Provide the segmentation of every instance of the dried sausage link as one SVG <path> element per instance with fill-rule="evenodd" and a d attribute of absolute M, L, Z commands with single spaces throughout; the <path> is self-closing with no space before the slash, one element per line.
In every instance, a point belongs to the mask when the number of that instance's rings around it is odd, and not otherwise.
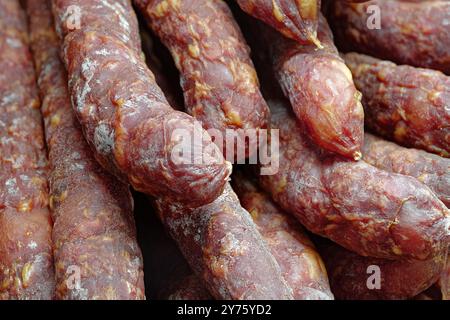
<path fill-rule="evenodd" d="M 211 204 L 196 208 L 189 208 L 160 200 L 155 200 L 155 206 L 164 225 L 178 245 L 181 251 L 196 275 L 203 280 L 209 292 L 218 299 L 293 299 L 291 290 L 282 276 L 281 270 L 275 259 L 266 246 L 248 212 L 240 206 L 239 200 L 228 183 L 223 194 Z"/>
<path fill-rule="evenodd" d="M 326 237 L 361 255 L 392 259 L 411 258 L 426 260 L 441 252 L 442 248 L 448 245 L 449 227 L 449 211 L 430 189 L 413 177 L 382 171 L 362 161 L 355 162 L 322 153 L 306 139 L 293 114 L 288 110 L 289 106 L 284 100 L 273 100 L 269 102 L 272 113 L 272 127 L 279 130 L 280 141 L 279 168 L 277 174 L 260 176 L 260 182 L 282 208 L 296 216 L 304 226 L 313 232 Z"/>
<path fill-rule="evenodd" d="M 321 15 L 318 32 L 318 37 L 324 48 L 319 49 L 311 45 L 302 45 L 284 38 L 266 28 L 264 33 L 271 50 L 271 59 L 274 66 L 275 74 L 285 94 L 290 100 L 294 111 L 301 124 L 317 145 L 329 151 L 342 155 L 351 159 L 360 159 L 361 155 L 360 150 L 363 138 L 364 116 L 360 93 L 356 90 L 351 73 L 338 53 L 333 41 L 332 34 L 324 17 Z"/>
<path fill-rule="evenodd" d="M 231 172 L 231 165 L 223 159 L 221 151 L 213 145 L 211 138 L 191 116 L 172 109 L 155 81 L 154 75 L 146 66 L 141 50 L 131 39 L 139 37 L 138 30 L 133 27 L 138 24 L 130 1 L 95 0 L 52 0 L 55 21 L 63 41 L 62 55 L 68 74 L 69 89 L 73 107 L 82 127 L 86 139 L 95 152 L 95 157 L 104 167 L 124 181 L 128 181 L 137 190 L 158 197 L 164 197 L 171 201 L 181 202 L 186 205 L 197 206 L 209 203 L 220 195 Z M 80 28 L 66 29 L 74 17 L 68 14 L 75 5 L 81 17 Z M 113 19 L 105 19 L 102 12 L 116 12 L 118 23 Z"/>
<path fill-rule="evenodd" d="M 427 289 L 435 283 L 439 277 L 444 265 L 445 255 L 441 253 L 429 259 L 423 261 L 411 260 L 388 260 L 373 258 L 363 257 L 356 254 L 336 245 L 330 245 L 329 247 L 319 251 L 322 255 L 329 273 L 331 288 L 337 299 L 346 300 L 358 300 L 362 299 L 379 300 L 393 300 L 413 298 L 423 291 Z"/>
<path fill-rule="evenodd" d="M 300 224 L 280 210 L 265 193 L 258 189 L 252 180 L 239 171 L 232 176 L 233 187 L 237 193 L 242 206 L 249 212 L 268 248 L 276 260 L 281 269 L 282 274 L 288 285 L 292 290 L 295 299 L 304 300 L 326 300 L 333 299 L 333 295 L 330 290 L 326 271 L 322 260 Z M 211 299 L 202 281 L 187 270 L 177 270 L 176 277 L 172 280 L 168 290 L 163 290 L 170 294 L 164 294 L 165 298 L 177 300 L 188 300 L 193 299 L 198 300 Z"/>
<path fill-rule="evenodd" d="M 372 55 L 378 58 L 390 60 L 400 64 L 406 64 L 418 67 L 436 69 L 450 75 L 450 35 L 448 22 L 450 18 L 450 2 L 446 0 L 429 1 L 417 0 L 400 1 L 396 0 L 372 0 L 361 4 L 347 3 L 343 1 L 331 1 L 330 20 L 340 49 L 346 52 L 354 51 Z M 380 25 L 373 19 L 379 19 Z"/>
<path fill-rule="evenodd" d="M 379 60 L 371 57 L 355 53 L 349 53 L 344 56 L 346 62 L 353 74 L 357 88 L 363 93 L 363 102 L 365 113 L 365 123 L 369 129 L 386 138 L 397 142 L 402 145 L 422 149 L 450 158 L 450 111 L 448 107 L 450 103 L 450 77 L 446 76 L 439 71 L 417 68 L 405 65 L 397 65 L 388 61 Z"/>
<path fill-rule="evenodd" d="M 32 59 L 28 47 L 29 43 L 26 17 L 18 1 L 0 0 L 0 168 L 0 299 L 53 299 L 55 286 L 51 235 L 52 223 L 48 208 L 47 163 L 41 114 Z"/>
<path fill-rule="evenodd" d="M 50 166 L 50 202 L 54 224 L 53 235 L 56 282 L 56 299 L 144 299 L 143 266 L 142 256 L 137 241 L 133 213 L 133 202 L 128 185 L 118 181 L 115 177 L 108 173 L 98 164 L 84 138 L 79 124 L 72 110 L 67 85 L 67 76 L 64 66 L 59 57 L 60 44 L 53 25 L 53 19 L 49 0 L 28 0 L 27 8 L 30 24 L 31 42 L 38 79 L 39 88 L 43 103 L 42 107 Z M 68 277 L 79 271 L 80 281 L 75 287 L 69 287 Z"/>
<path fill-rule="evenodd" d="M 405 148 L 391 142 L 382 139 L 370 134 L 366 133 L 364 138 L 363 155 L 364 161 L 380 169 L 414 177 L 429 187 L 446 206 L 450 208 L 450 159 L 444 158 L 437 155 L 426 152 L 422 150 Z"/>
<path fill-rule="evenodd" d="M 318 18 L 320 12 L 321 0 L 237 0 L 241 9 L 256 18 L 260 19 L 280 32 L 285 36 L 301 43 L 314 44 L 319 47 L 321 46 L 320 42 L 317 37 Z"/>
<path fill-rule="evenodd" d="M 269 122 L 269 109 L 259 90 L 259 83 L 246 42 L 226 3 L 221 0 L 134 0 L 137 6 L 146 18 L 149 25 L 170 51 L 180 74 L 187 112 L 200 121 L 205 129 L 211 129 L 218 130 L 224 138 L 219 145 L 222 149 L 225 156 L 228 151 L 233 152 L 237 161 L 243 161 L 246 157 L 254 155 L 256 151 L 253 146 L 257 141 L 247 142 L 245 130 L 266 128 Z M 233 142 L 233 151 L 227 149 L 227 143 Z M 239 152 L 245 147 L 245 155 Z M 238 141 L 234 141 L 235 135 Z"/>
<path fill-rule="evenodd" d="M 330 290 L 327 274 L 324 264 L 315 247 L 309 238 L 304 229 L 294 218 L 289 216 L 284 212 L 270 199 L 269 195 L 259 189 L 253 181 L 240 172 L 236 172 L 232 178 L 232 185 L 238 196 L 243 207 L 248 211 L 271 252 L 280 266 L 284 277 L 287 283 L 293 291 L 294 298 L 298 300 L 328 300 L 333 299 L 333 295 Z"/>

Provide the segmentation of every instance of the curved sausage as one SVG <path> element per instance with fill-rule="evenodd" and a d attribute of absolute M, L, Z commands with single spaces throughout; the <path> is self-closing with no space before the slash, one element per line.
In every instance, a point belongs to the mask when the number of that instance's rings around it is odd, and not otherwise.
<path fill-rule="evenodd" d="M 257 139 L 257 130 L 267 128 L 270 115 L 268 107 L 260 92 L 257 75 L 250 57 L 250 52 L 245 40 L 226 3 L 221 0 L 180 0 L 176 1 L 160 0 L 134 0 L 136 4 L 146 19 L 149 25 L 170 51 L 180 74 L 187 112 L 200 121 L 206 130 L 218 130 L 222 137 L 219 144 L 227 160 L 241 163 L 247 157 L 256 155 L 256 140 L 247 141 L 247 130 L 254 130 Z"/>
<path fill-rule="evenodd" d="M 74 110 L 81 124 L 86 139 L 95 152 L 96 159 L 109 171 L 124 181 L 128 181 L 137 190 L 155 196 L 193 206 L 209 203 L 220 195 L 231 172 L 231 164 L 225 161 L 219 149 L 215 147 L 210 137 L 192 117 L 186 114 L 172 109 L 155 81 L 154 76 L 146 65 L 141 52 L 136 17 L 129 1 L 125 0 L 103 0 L 99 2 L 92 0 L 52 0 L 56 26 L 64 43 L 62 53 L 68 73 L 69 89 Z M 79 19 L 79 29 L 74 22 Z M 105 16 L 112 17 L 104 20 Z"/>
<path fill-rule="evenodd" d="M 59 56 L 60 47 L 58 38 L 53 27 L 53 20 L 49 0 L 29 0 L 26 5 L 30 23 L 31 41 L 41 97 L 50 166 L 50 202 L 54 224 L 53 235 L 56 282 L 56 299 L 144 299 L 143 260 L 137 241 L 133 213 L 133 202 L 128 185 L 121 182 L 107 172 L 98 164 L 84 138 L 79 124 L 72 110 L 67 85 L 67 75 Z M 76 275 L 80 277 L 77 284 L 69 280 Z"/>
<path fill-rule="evenodd" d="M 48 207 L 47 162 L 38 94 L 32 60 L 28 46 L 28 34 L 26 17 L 20 6 L 18 1 L 0 0 L 0 168 L 0 299 L 53 299 L 55 286 L 51 235 L 52 223 Z"/>
<path fill-rule="evenodd" d="M 333 41 L 333 37 L 325 18 L 321 15 L 319 24 L 318 37 L 324 48 L 319 49 L 311 45 L 302 45 L 279 36 L 267 28 L 262 30 L 271 52 L 271 61 L 274 67 L 275 74 L 285 95 L 289 98 L 294 112 L 303 128 L 315 143 L 324 149 L 351 159 L 357 160 L 361 158 L 361 146 L 363 141 L 364 117 L 360 93 L 356 90 L 351 73 L 338 53 Z"/>
<path fill-rule="evenodd" d="M 389 259 L 410 258 L 426 260 L 441 252 L 442 248 L 448 245 L 450 220 L 449 211 L 430 189 L 414 178 L 380 170 L 362 161 L 355 162 L 322 153 L 306 139 L 293 114 L 289 112 L 287 103 L 283 100 L 268 101 L 272 111 L 272 129 L 279 129 L 280 142 L 279 147 L 279 171 L 273 175 L 264 175 L 259 177 L 260 183 L 283 209 L 293 214 L 309 230 L 332 240 L 345 247 L 362 255 Z"/>

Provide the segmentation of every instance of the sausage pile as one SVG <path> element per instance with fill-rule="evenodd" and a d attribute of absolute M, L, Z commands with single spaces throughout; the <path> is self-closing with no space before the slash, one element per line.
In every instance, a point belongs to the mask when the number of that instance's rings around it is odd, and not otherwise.
<path fill-rule="evenodd" d="M 446 0 L 321 0 L 0 0 L 0 299 L 117 300 L 167 299 L 176 300 L 230 299 L 235 300 L 450 299 L 450 283 L 450 2 Z"/>

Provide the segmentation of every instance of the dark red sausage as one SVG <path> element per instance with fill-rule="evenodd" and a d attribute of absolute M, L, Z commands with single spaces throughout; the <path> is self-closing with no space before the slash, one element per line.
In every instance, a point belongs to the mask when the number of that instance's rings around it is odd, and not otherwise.
<path fill-rule="evenodd" d="M 317 38 L 317 31 L 321 0 L 236 0 L 243 11 L 263 21 L 277 30 L 287 37 L 302 43 L 310 43 L 320 47 L 320 42 Z"/>
<path fill-rule="evenodd" d="M 240 206 L 239 199 L 228 184 L 223 194 L 211 204 L 193 209 L 159 200 L 155 201 L 155 206 L 164 225 L 178 245 L 181 251 L 196 275 L 203 280 L 208 291 L 217 299 L 293 299 L 292 292 L 284 279 L 280 268 L 275 259 L 266 246 L 248 212 Z"/>
<path fill-rule="evenodd" d="M 393 61 L 397 63 L 439 70 L 450 75 L 450 2 L 446 0 L 427 1 L 423 0 L 408 1 L 388 0 L 372 0 L 361 4 L 347 3 L 343 1 L 331 1 L 333 6 L 330 10 L 330 19 L 337 42 L 341 49 L 345 51 L 354 51 L 372 55 L 379 58 Z M 372 28 L 373 19 L 379 11 L 380 23 L 379 28 L 374 24 Z"/>
<path fill-rule="evenodd" d="M 276 76 L 285 94 L 291 102 L 294 111 L 302 126 L 315 143 L 326 150 L 342 155 L 351 159 L 360 159 L 363 136 L 364 117 L 360 93 L 356 90 L 351 73 L 338 53 L 333 41 L 332 34 L 325 19 L 321 15 L 318 32 L 318 37 L 324 48 L 319 49 L 312 45 L 302 45 L 279 36 L 267 28 L 261 31 L 266 35 L 266 42 L 270 49 L 272 62 Z"/>
<path fill-rule="evenodd" d="M 346 250 L 336 245 L 332 245 L 328 248 L 320 251 L 322 255 L 329 273 L 331 288 L 337 299 L 353 300 L 360 299 L 380 300 L 395 299 L 395 300 L 412 298 L 428 288 L 437 281 L 442 271 L 445 260 L 445 250 L 439 254 L 427 260 L 421 261 L 414 260 L 410 261 L 406 260 L 386 260 L 359 256 L 355 253 Z M 378 289 L 371 286 L 377 284 L 376 272 L 379 272 L 380 285 Z"/>
<path fill-rule="evenodd" d="M 57 289 L 56 299 L 144 299 L 143 264 L 141 253 L 137 241 L 133 213 L 133 202 L 128 185 L 120 182 L 102 168 L 98 164 L 84 138 L 79 124 L 71 107 L 67 86 L 67 75 L 59 56 L 60 47 L 58 38 L 54 30 L 50 2 L 46 0 L 29 0 L 26 4 L 30 22 L 31 40 L 41 97 L 50 165 L 50 200 L 54 223 L 53 235 Z M 68 278 L 76 272 L 75 266 L 80 273 L 79 283 L 76 285 Z"/>
<path fill-rule="evenodd" d="M 238 195 L 243 207 L 248 210 L 266 245 L 276 260 L 281 269 L 282 275 L 293 293 L 294 299 L 305 300 L 326 300 L 333 299 L 333 295 L 330 290 L 326 271 L 323 263 L 314 246 L 299 223 L 285 214 L 269 199 L 268 195 L 257 188 L 251 180 L 239 172 L 233 176 L 233 186 Z M 203 281 L 182 265 L 174 274 L 168 285 L 162 291 L 162 297 L 167 299 L 184 300 L 198 300 L 211 299 Z"/>
<path fill-rule="evenodd" d="M 385 137 L 408 147 L 413 147 L 427 150 L 445 157 L 450 157 L 450 77 L 446 76 L 442 72 L 426 69 L 416 68 L 404 65 L 399 66 L 388 61 L 384 61 L 356 53 L 349 53 L 344 56 L 346 62 L 353 74 L 357 88 L 363 93 L 363 103 L 366 117 L 365 122 L 367 127 L 373 131 Z"/>
<path fill-rule="evenodd" d="M 180 0 L 176 1 L 156 0 L 135 0 L 134 2 L 148 21 L 149 25 L 170 51 L 180 74 L 187 112 L 200 121 L 205 129 L 218 130 L 227 141 L 220 140 L 223 154 L 234 151 L 234 155 L 229 153 L 227 160 L 243 161 L 246 157 L 255 155 L 257 150 L 253 147 L 256 141 L 246 141 L 246 129 L 256 130 L 267 127 L 269 120 L 269 109 L 260 92 L 258 79 L 250 56 L 250 52 L 245 40 L 226 3 L 221 0 Z M 237 153 L 245 147 L 245 153 Z M 235 133 L 238 141 L 232 140 Z"/>
<path fill-rule="evenodd" d="M 136 18 L 130 2 L 126 0 L 104 0 L 100 2 L 92 0 L 53 0 L 53 11 L 56 18 L 56 25 L 64 42 L 62 54 L 68 72 L 69 88 L 74 109 L 83 129 L 86 139 L 95 152 L 96 158 L 103 166 L 123 180 L 130 182 L 135 189 L 154 196 L 166 198 L 170 201 L 177 201 L 193 206 L 209 203 L 220 195 L 231 171 L 231 165 L 223 159 L 220 150 L 213 145 L 211 138 L 191 116 L 172 109 L 157 84 L 153 75 L 146 65 L 141 52 L 140 46 L 135 39 L 139 37 Z M 67 27 L 77 15 L 71 11 L 75 5 L 81 11 L 80 28 L 71 30 Z M 180 150 L 187 151 L 181 154 Z"/>
<path fill-rule="evenodd" d="M 28 46 L 28 35 L 26 19 L 18 1 L 0 0 L 0 168 L 0 299 L 53 299 L 55 287 L 51 236 L 52 224 L 48 208 L 47 163 L 40 109 L 32 60 Z"/>
<path fill-rule="evenodd" d="M 329 300 L 333 299 L 333 295 L 330 291 L 326 269 L 314 245 L 310 240 L 302 226 L 293 218 L 289 216 L 278 207 L 270 198 L 267 194 L 262 191 L 248 178 L 240 172 L 232 176 L 232 185 L 238 196 L 243 207 L 248 211 L 271 252 L 280 266 L 284 277 L 287 283 L 293 290 L 294 298 L 298 300 Z"/>
<path fill-rule="evenodd" d="M 430 189 L 414 178 L 380 170 L 362 161 L 356 162 L 344 160 L 338 157 L 325 155 L 309 143 L 292 113 L 288 110 L 289 106 L 284 100 L 268 101 L 272 111 L 272 128 L 280 130 L 279 171 L 273 175 L 260 176 L 260 182 L 282 208 L 296 216 L 304 226 L 314 233 L 327 237 L 345 247 L 362 255 L 388 259 L 411 258 L 425 260 L 434 256 L 448 245 L 449 225 L 449 211 Z"/>
<path fill-rule="evenodd" d="M 398 173 L 415 177 L 430 188 L 443 203 L 450 207 L 450 159 L 444 158 L 421 150 L 405 148 L 367 133 L 365 137 L 363 149 L 363 155 L 364 161 L 374 166 L 386 171 Z"/>

